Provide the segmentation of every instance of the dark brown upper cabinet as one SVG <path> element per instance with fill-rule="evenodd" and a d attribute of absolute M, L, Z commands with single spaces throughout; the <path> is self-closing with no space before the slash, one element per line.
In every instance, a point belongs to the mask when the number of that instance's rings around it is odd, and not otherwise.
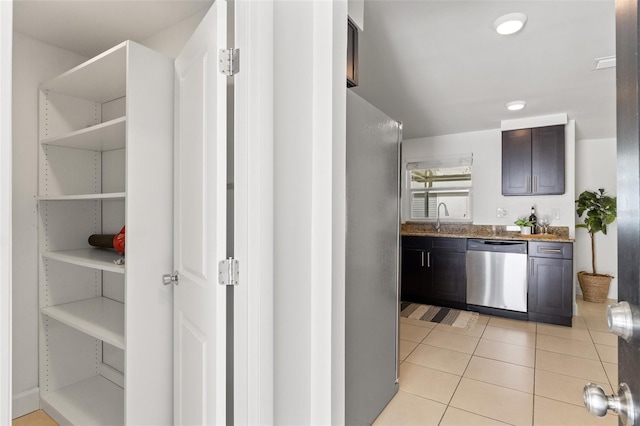
<path fill-rule="evenodd" d="M 502 132 L 502 194 L 506 196 L 515 195 L 559 195 L 565 193 L 565 125 L 560 125 L 528 129 L 521 129 Z"/>

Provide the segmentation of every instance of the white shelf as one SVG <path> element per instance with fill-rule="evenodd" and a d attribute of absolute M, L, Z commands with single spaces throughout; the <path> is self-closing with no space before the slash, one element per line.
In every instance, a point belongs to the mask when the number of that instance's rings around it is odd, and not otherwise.
<path fill-rule="evenodd" d="M 97 151 L 108 151 L 125 148 L 126 117 L 121 117 L 93 126 L 58 136 L 43 139 L 41 143 L 45 145 L 50 145 L 64 147 Z"/>
<path fill-rule="evenodd" d="M 122 97 L 126 95 L 126 62 L 127 42 L 123 42 L 117 46 L 64 73 L 41 86 L 41 90 L 49 90 L 100 103 L 104 103 Z"/>
<path fill-rule="evenodd" d="M 123 200 L 127 197 L 124 192 L 119 192 L 115 193 L 91 194 L 66 195 L 64 196 L 39 196 L 38 199 L 40 201 L 62 201 L 103 200 Z"/>
<path fill-rule="evenodd" d="M 113 261 L 123 256 L 112 250 L 97 248 L 86 248 L 82 249 L 43 252 L 41 256 L 48 258 L 76 265 L 107 271 L 124 274 L 125 269 L 125 265 L 116 265 Z"/>
<path fill-rule="evenodd" d="M 55 319 L 73 328 L 112 345 L 120 349 L 125 349 L 124 328 L 124 304 L 113 300 L 102 297 L 93 298 L 44 308 L 40 309 L 43 314 Z"/>
<path fill-rule="evenodd" d="M 43 408 L 56 422 L 62 424 L 85 425 L 124 425 L 124 389 L 118 386 L 101 376 L 98 375 L 58 390 L 41 396 Z"/>

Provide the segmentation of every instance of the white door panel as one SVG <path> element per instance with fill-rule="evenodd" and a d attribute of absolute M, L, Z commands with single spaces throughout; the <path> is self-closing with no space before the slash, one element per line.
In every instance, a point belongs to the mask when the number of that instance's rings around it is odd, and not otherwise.
<path fill-rule="evenodd" d="M 180 276 L 174 295 L 175 383 L 175 424 L 186 425 L 223 424 L 226 420 L 225 400 L 226 340 L 226 288 L 217 284 L 217 263 L 226 256 L 226 79 L 217 69 L 217 51 L 226 45 L 226 1 L 218 0 L 213 5 L 176 61 L 175 226 L 175 243 L 174 264 Z"/>
<path fill-rule="evenodd" d="M 206 280 L 206 268 L 205 261 L 207 252 L 205 244 L 206 236 L 202 231 L 206 229 L 206 219 L 204 182 L 206 165 L 204 164 L 206 147 L 203 143 L 191 143 L 180 145 L 181 165 L 188 165 L 179 170 L 178 190 L 180 194 L 180 203 L 176 205 L 180 210 L 180 216 L 185 219 L 179 222 L 180 226 L 178 244 L 178 260 L 179 270 L 184 274 L 192 274 L 194 279 Z M 181 109 L 179 113 L 180 121 L 180 140 L 204 142 L 204 124 L 203 115 L 205 111 L 205 75 L 207 58 L 205 54 L 202 61 L 197 62 L 181 77 L 180 84 Z"/>
<path fill-rule="evenodd" d="M 190 398 L 189 396 L 193 391 L 189 391 L 190 389 L 203 396 L 206 392 L 206 388 L 205 375 L 198 372 L 206 371 L 207 353 L 207 337 L 193 324 L 180 313 L 178 320 L 178 336 L 181 362 L 180 366 L 180 374 L 181 380 L 179 385 L 181 388 L 178 393 L 181 399 L 178 403 L 181 409 L 179 425 L 200 425 L 205 424 L 206 414 L 206 407 L 204 398 Z"/>

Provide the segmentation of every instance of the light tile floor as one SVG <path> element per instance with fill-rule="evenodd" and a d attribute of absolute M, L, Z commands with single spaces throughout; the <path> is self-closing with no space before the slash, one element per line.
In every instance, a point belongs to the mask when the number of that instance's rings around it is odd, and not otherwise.
<path fill-rule="evenodd" d="M 591 416 L 583 406 L 582 390 L 585 383 L 592 381 L 602 385 L 609 395 L 617 388 L 617 338 L 608 332 L 606 320 L 606 307 L 608 303 L 598 304 L 585 302 L 578 298 L 579 316 L 574 316 L 572 328 L 520 321 L 481 315 L 477 323 L 469 330 L 406 319 L 401 319 L 400 342 L 400 390 L 375 421 L 373 425 L 438 425 L 442 426 L 497 425 L 561 426 L 574 425 L 618 425 L 617 416 L 610 414 L 602 418 Z"/>

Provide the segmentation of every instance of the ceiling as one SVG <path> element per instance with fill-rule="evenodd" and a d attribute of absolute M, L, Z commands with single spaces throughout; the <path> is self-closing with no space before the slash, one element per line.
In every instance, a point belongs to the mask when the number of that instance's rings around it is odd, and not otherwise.
<path fill-rule="evenodd" d="M 108 49 L 125 40 L 142 41 L 210 6 L 214 0 L 39 0 L 15 0 L 14 5 L 14 30 L 46 43 L 74 52 L 87 57 L 92 57 Z"/>
<path fill-rule="evenodd" d="M 365 0 L 365 31 L 360 35 L 359 86 L 355 91 L 392 117 L 403 122 L 405 139 L 499 128 L 501 120 L 566 112 L 575 121 L 578 139 L 615 137 L 615 68 L 592 71 L 594 58 L 615 55 L 614 0 L 521 1 L 453 0 Z M 105 0 L 17 0 L 14 4 L 14 27 L 16 31 L 88 57 L 92 57 L 126 39 L 141 41 L 209 6 L 213 0 L 131 0 L 125 1 Z M 523 30 L 514 36 L 499 36 L 492 28 L 493 21 L 501 15 L 515 11 L 526 13 L 528 20 Z M 505 102 L 522 99 L 527 101 L 526 109 L 516 112 L 506 111 Z"/>
<path fill-rule="evenodd" d="M 405 139 L 499 128 L 501 120 L 564 113 L 576 121 L 577 139 L 614 138 L 616 133 L 615 102 L 615 68 L 592 71 L 594 59 L 615 55 L 615 0 L 525 1 L 430 1 L 365 1 L 364 31 L 359 38 L 359 86 L 355 91 L 390 116 L 403 122 L 403 134 Z M 494 30 L 492 24 L 500 15 L 520 11 L 529 17 L 523 31 L 511 36 L 500 36 Z M 507 110 L 504 104 L 514 100 L 527 100 L 525 110 L 513 112 Z"/>

